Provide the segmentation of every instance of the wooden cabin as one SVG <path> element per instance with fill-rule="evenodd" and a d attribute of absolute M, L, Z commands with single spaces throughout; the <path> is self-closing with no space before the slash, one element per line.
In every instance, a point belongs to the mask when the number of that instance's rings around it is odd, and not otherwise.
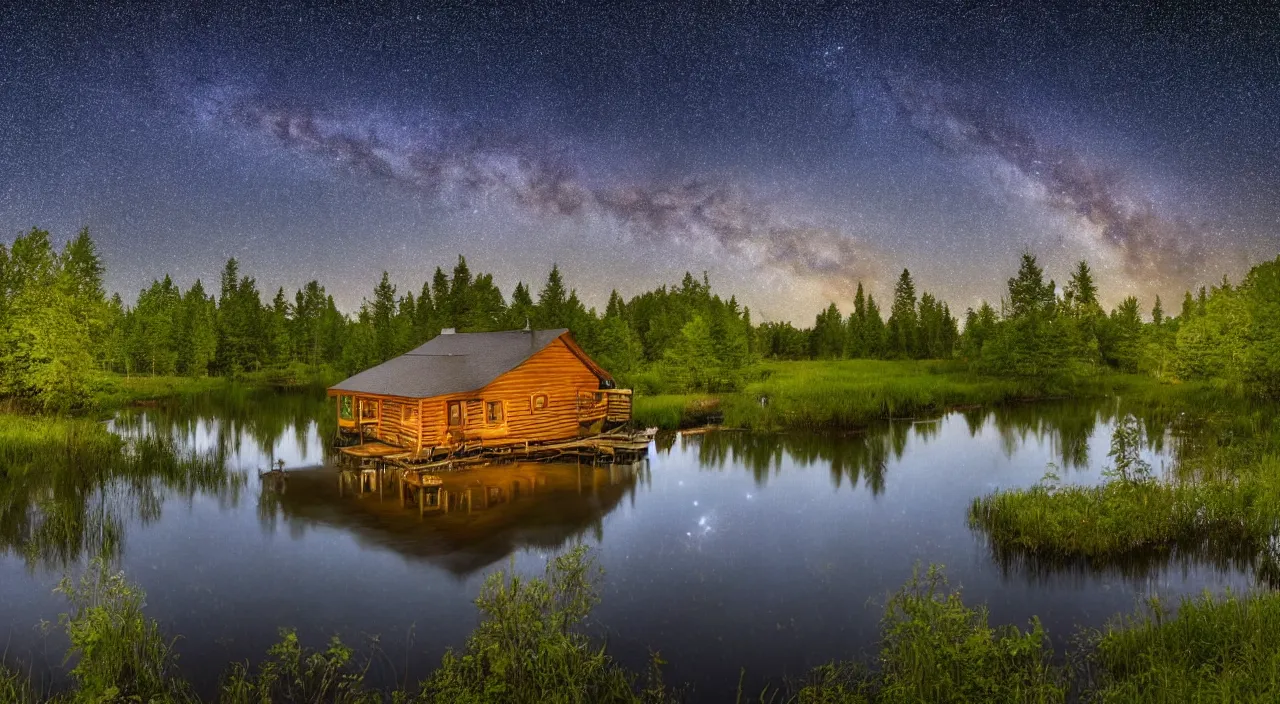
<path fill-rule="evenodd" d="M 424 459 L 472 446 L 492 447 L 544 443 L 597 434 L 631 420 L 631 390 L 616 389 L 614 379 L 582 350 L 567 329 L 470 333 L 445 332 L 412 351 L 357 374 L 329 388 L 329 395 L 335 398 L 339 432 L 355 434 L 361 443 L 372 439 Z"/>

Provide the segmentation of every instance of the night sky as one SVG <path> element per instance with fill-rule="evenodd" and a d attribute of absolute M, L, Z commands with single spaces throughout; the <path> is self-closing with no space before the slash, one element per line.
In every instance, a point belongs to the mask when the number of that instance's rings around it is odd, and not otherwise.
<path fill-rule="evenodd" d="M 353 311 L 385 268 L 404 292 L 465 254 L 473 270 L 491 271 L 507 295 L 518 279 L 540 284 L 556 261 L 587 304 L 602 307 L 612 287 L 628 296 L 706 269 L 718 291 L 735 294 L 761 318 L 806 323 L 830 299 L 846 310 L 859 278 L 885 298 L 903 266 L 956 309 L 999 298 L 1022 250 L 1034 252 L 1060 283 L 1075 260 L 1086 257 L 1098 272 L 1107 306 L 1132 293 L 1148 308 L 1158 292 L 1173 311 L 1184 288 L 1233 277 L 1280 249 L 1280 9 L 1265 2 L 1244 13 L 1101 3 L 1054 10 L 1036 3 L 838 5 L 821 3 L 704 5 L 646 2 L 624 11 L 607 4 L 545 2 L 515 8 L 477 4 L 337 11 L 287 3 L 211 9 L 135 4 L 132 9 L 50 9 L 27 3 L 0 11 L 0 240 L 39 225 L 63 240 L 88 225 L 105 255 L 109 286 L 130 301 L 150 279 L 170 272 L 184 288 L 197 277 L 214 282 L 225 259 L 234 255 L 267 293 L 318 277 L 345 311 Z"/>

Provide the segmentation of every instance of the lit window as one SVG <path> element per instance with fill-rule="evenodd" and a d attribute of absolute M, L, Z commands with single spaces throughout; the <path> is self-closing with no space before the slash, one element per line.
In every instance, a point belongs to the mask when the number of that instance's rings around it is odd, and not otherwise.
<path fill-rule="evenodd" d="M 463 425 L 462 403 L 459 401 L 448 402 L 447 413 L 449 426 L 459 426 Z"/>
<path fill-rule="evenodd" d="M 503 405 L 501 401 L 488 401 L 486 416 L 489 424 L 499 424 L 503 422 Z"/>
<path fill-rule="evenodd" d="M 548 405 L 548 398 L 546 394 L 536 394 L 532 397 L 531 404 L 532 410 L 536 412 L 541 411 L 546 409 Z"/>

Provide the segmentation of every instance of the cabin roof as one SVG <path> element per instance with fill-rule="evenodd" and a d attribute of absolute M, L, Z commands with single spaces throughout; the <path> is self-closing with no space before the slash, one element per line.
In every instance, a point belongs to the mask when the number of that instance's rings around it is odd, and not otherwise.
<path fill-rule="evenodd" d="M 568 333 L 567 329 L 442 334 L 405 354 L 359 373 L 329 388 L 330 393 L 342 392 L 415 398 L 423 398 L 479 390 Z M 570 347 L 598 375 L 608 376 L 586 357 L 570 338 L 565 338 Z"/>

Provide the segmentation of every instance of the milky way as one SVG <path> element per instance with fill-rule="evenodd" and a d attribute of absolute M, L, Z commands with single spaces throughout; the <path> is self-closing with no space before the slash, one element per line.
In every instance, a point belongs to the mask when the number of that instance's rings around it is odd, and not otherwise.
<path fill-rule="evenodd" d="M 434 198 L 503 198 L 538 215 L 568 217 L 595 214 L 612 218 L 634 237 L 653 246 L 711 244 L 751 266 L 777 269 L 795 277 L 819 279 L 831 296 L 851 297 L 858 281 L 874 282 L 878 271 L 867 248 L 850 235 L 823 226 L 787 223 L 740 187 L 691 177 L 667 185 L 654 183 L 592 187 L 583 182 L 577 167 L 523 139 L 487 137 L 466 130 L 395 144 L 342 119 L 319 115 L 314 110 L 282 107 L 243 97 L 243 92 L 223 88 L 199 101 L 204 111 L 224 123 L 268 134 L 284 146 L 326 160 L 338 169 Z"/>
<path fill-rule="evenodd" d="M 1106 306 L 1134 293 L 1148 310 L 1153 297 L 1244 274 L 1250 262 L 1275 257 L 1280 242 L 1280 10 L 1054 5 L 956 7 L 926 3 L 714 7 L 656 0 L 642 12 L 604 11 L 588 3 L 444 4 L 410 12 L 287 6 L 133 8 L 23 4 L 0 16 L 0 241 L 37 224 L 64 238 L 88 225 L 105 253 L 109 287 L 131 297 L 153 277 L 171 273 L 180 284 L 212 278 L 231 255 L 267 289 L 320 279 L 344 310 L 354 310 L 384 269 L 405 290 L 462 254 L 509 292 L 518 280 L 537 283 L 556 262 L 589 305 L 602 306 L 612 288 L 629 296 L 702 270 L 761 317 L 807 323 L 831 299 L 847 309 L 858 280 L 883 299 L 903 266 L 957 310 L 1000 297 L 1021 251 L 1032 250 L 1058 281 L 1082 257 L 1096 265 Z"/>
<path fill-rule="evenodd" d="M 1119 254 L 1129 275 L 1144 283 L 1158 284 L 1170 280 L 1183 285 L 1190 285 L 1204 256 L 1200 233 L 1183 219 L 1161 213 L 1158 207 L 1128 186 L 1121 174 L 1098 168 L 1068 148 L 1047 146 L 1010 116 L 1000 103 L 984 96 L 935 85 L 923 85 L 899 78 L 884 79 L 885 90 L 904 117 L 946 155 L 993 159 L 1013 170 L 1018 176 L 1035 186 L 1031 193 L 1049 208 L 1080 218 L 1103 246 Z"/>

